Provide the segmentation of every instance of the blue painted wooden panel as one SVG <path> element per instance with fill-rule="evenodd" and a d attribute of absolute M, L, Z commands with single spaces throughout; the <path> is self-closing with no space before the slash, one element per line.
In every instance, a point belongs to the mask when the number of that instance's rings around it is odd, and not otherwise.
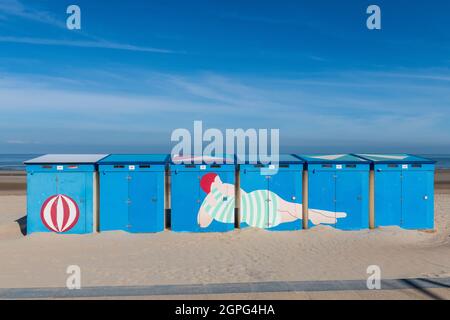
<path fill-rule="evenodd" d="M 93 173 L 81 171 L 74 169 L 74 171 L 65 171 L 66 169 L 51 170 L 45 169 L 41 166 L 29 166 L 27 177 L 27 192 L 28 196 L 27 203 L 27 233 L 40 232 L 54 232 L 72 234 L 92 233 L 93 229 Z M 53 207 L 56 213 L 52 222 L 46 220 L 42 214 L 50 198 L 65 197 L 63 202 L 56 201 L 61 204 Z M 71 216 L 77 217 L 72 224 L 68 222 Z M 51 229 L 50 225 L 57 228 L 58 230 Z M 70 207 L 69 203 L 73 203 L 73 207 Z M 64 226 L 68 228 L 63 229 Z"/>
<path fill-rule="evenodd" d="M 33 165 L 27 165 L 27 169 L 26 167 L 27 172 L 38 172 L 45 173 L 56 172 L 60 173 L 65 172 L 91 172 L 95 171 L 95 166 L 92 164 L 39 164 L 35 164 Z"/>
<path fill-rule="evenodd" d="M 217 170 L 214 168 L 199 171 L 197 168 L 190 169 L 185 166 L 173 165 L 171 169 L 171 230 L 179 232 L 222 232 L 234 230 L 234 223 L 224 223 L 213 220 L 209 226 L 202 229 L 198 223 L 198 214 L 200 207 L 207 195 L 200 187 L 200 181 L 205 174 L 212 173 L 218 174 L 222 182 L 233 185 L 235 181 L 234 176 L 233 166 L 228 167 L 228 172 L 223 166 Z M 181 167 L 181 171 L 176 169 Z"/>
<path fill-rule="evenodd" d="M 400 226 L 402 222 L 402 174 L 400 170 L 394 170 L 375 170 L 375 226 Z"/>
<path fill-rule="evenodd" d="M 353 230 L 364 229 L 369 227 L 368 197 L 369 173 L 368 171 L 355 171 L 347 170 L 336 172 L 336 212 L 344 212 L 348 215 L 344 218 L 338 218 L 335 227 L 342 230 Z"/>
<path fill-rule="evenodd" d="M 72 233 L 76 234 L 87 233 L 91 233 L 93 226 L 93 208 L 92 199 L 93 191 L 92 186 L 93 182 L 92 173 L 76 172 L 57 173 L 57 190 L 58 194 L 62 194 L 70 197 L 77 203 L 79 210 L 79 217 L 78 221 L 74 227 L 65 233 Z"/>
<path fill-rule="evenodd" d="M 99 227 L 100 231 L 106 231 L 119 230 L 128 231 L 129 218 L 128 217 L 129 196 L 128 191 L 129 173 L 124 171 L 111 172 L 109 171 L 102 171 L 99 176 L 100 180 L 100 220 Z"/>
<path fill-rule="evenodd" d="M 200 194 L 200 176 L 199 172 L 193 171 L 188 172 L 178 172 L 172 173 L 171 178 L 171 230 L 180 232 L 187 231 L 194 231 L 201 232 L 197 222 L 197 215 L 201 205 Z"/>
<path fill-rule="evenodd" d="M 309 190 L 308 188 L 309 199 L 309 203 L 308 205 L 310 210 L 313 209 L 324 210 L 334 212 L 336 211 L 336 205 L 335 201 L 336 193 L 336 183 L 335 174 L 334 170 L 321 170 L 313 169 L 309 171 L 308 178 Z M 310 220 L 308 223 L 308 227 L 313 227 L 315 226 Z"/>
<path fill-rule="evenodd" d="M 129 196 L 130 200 L 129 211 L 129 232 L 156 232 L 163 231 L 164 227 L 164 172 L 131 172 L 130 175 L 131 179 L 129 181 Z"/>
<path fill-rule="evenodd" d="M 235 171 L 235 167 L 234 165 L 224 164 L 171 164 L 170 167 L 170 171 L 173 172 L 192 172 L 197 171 L 203 173 L 213 172 L 217 173 Z"/>
<path fill-rule="evenodd" d="M 269 183 L 269 191 L 270 191 L 278 195 L 283 200 L 292 204 L 297 204 L 299 205 L 295 213 L 299 215 L 300 219 L 296 219 L 295 221 L 283 223 L 275 227 L 268 229 L 271 230 L 276 231 L 297 230 L 302 229 L 302 211 L 300 207 L 302 203 L 302 178 L 303 174 L 302 172 L 303 166 L 298 166 L 297 170 L 288 170 L 284 168 L 280 168 L 277 174 L 270 176 Z M 291 214 L 295 214 L 293 210 Z M 291 208 L 295 206 L 296 205 L 292 205 Z"/>
<path fill-rule="evenodd" d="M 395 225 L 407 229 L 434 229 L 434 164 L 399 164 L 379 164 L 375 165 L 375 220 L 376 226 L 391 226 Z"/>
<path fill-rule="evenodd" d="M 28 172 L 27 175 L 27 235 L 36 232 L 50 232 L 50 230 L 46 228 L 41 219 L 41 209 L 46 199 L 57 194 L 56 173 L 52 173 Z"/>
<path fill-rule="evenodd" d="M 100 231 L 115 230 L 121 230 L 131 232 L 156 232 L 164 230 L 164 172 L 160 171 L 148 170 L 151 168 L 140 168 L 136 165 L 130 172 L 128 166 L 114 168 L 114 166 L 101 166 L 100 179 Z"/>
<path fill-rule="evenodd" d="M 403 170 L 402 201 L 402 227 L 406 229 L 434 229 L 434 216 L 433 212 L 434 200 L 433 171 L 421 171 Z"/>
<path fill-rule="evenodd" d="M 240 175 L 240 187 L 242 191 L 248 193 L 252 192 L 256 190 L 268 190 L 269 186 L 268 178 L 271 177 L 266 175 L 262 175 L 260 169 L 252 165 L 241 166 Z M 244 221 L 240 221 L 240 228 L 246 228 L 250 226 Z M 243 200 L 241 196 L 241 210 L 240 214 L 241 220 L 245 213 L 242 212 Z"/>
<path fill-rule="evenodd" d="M 368 164 L 312 164 L 308 166 L 309 176 L 308 175 L 309 187 L 309 210 L 322 210 L 329 211 L 336 219 L 336 223 L 332 225 L 338 229 L 347 230 L 355 230 L 368 227 L 368 206 L 369 168 Z M 337 212 L 342 212 L 346 213 L 346 217 L 340 217 L 335 214 Z M 308 225 L 313 226 L 310 218 Z"/>
<path fill-rule="evenodd" d="M 240 184 L 241 190 L 247 193 L 253 192 L 257 190 L 262 190 L 266 191 L 264 200 L 269 201 L 269 192 L 273 192 L 280 200 L 293 205 L 302 203 L 302 186 L 303 164 L 282 164 L 278 169 L 271 169 L 267 166 L 256 165 L 242 165 L 240 169 Z M 267 230 L 273 231 L 292 230 L 297 230 L 302 228 L 301 218 L 294 221 L 282 223 L 274 227 L 267 227 Z M 266 201 L 264 213 L 268 215 L 269 203 Z M 245 204 L 241 195 L 241 207 L 245 209 Z M 249 226 L 246 222 L 241 222 L 241 228 Z M 264 221 L 269 221 L 269 217 L 265 217 Z M 246 216 L 241 211 L 241 217 Z M 279 211 L 277 214 L 281 217 L 282 215 Z M 297 208 L 301 213 L 301 207 Z"/>
<path fill-rule="evenodd" d="M 126 163 L 119 163 L 114 165 L 110 164 L 104 164 L 100 165 L 99 170 L 103 172 L 107 171 L 112 172 L 160 172 L 165 171 L 165 165 L 157 164 L 146 164 Z"/>

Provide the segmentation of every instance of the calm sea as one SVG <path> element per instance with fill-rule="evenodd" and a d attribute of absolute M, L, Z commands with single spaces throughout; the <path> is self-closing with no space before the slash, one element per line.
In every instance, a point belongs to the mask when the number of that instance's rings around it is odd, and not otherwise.
<path fill-rule="evenodd" d="M 26 168 L 23 164 L 24 161 L 40 156 L 39 154 L 0 154 L 0 170 L 7 170 L 12 171 L 23 170 Z M 450 154 L 445 155 L 443 154 L 427 154 L 422 156 L 437 161 L 436 167 L 440 169 L 450 169 Z"/>
<path fill-rule="evenodd" d="M 429 154 L 421 156 L 432 159 L 436 161 L 437 161 L 436 166 L 437 168 L 442 169 L 450 169 L 450 155 L 448 154 L 445 155 L 441 154 Z"/>
<path fill-rule="evenodd" d="M 32 154 L 0 154 L 0 170 L 8 170 L 10 171 L 25 170 L 25 166 L 23 165 L 23 161 L 28 160 L 36 157 L 40 155 Z"/>

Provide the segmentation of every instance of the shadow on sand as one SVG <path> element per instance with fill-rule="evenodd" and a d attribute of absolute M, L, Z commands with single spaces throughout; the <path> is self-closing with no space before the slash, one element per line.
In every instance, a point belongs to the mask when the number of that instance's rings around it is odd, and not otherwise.
<path fill-rule="evenodd" d="M 27 233 L 27 217 L 26 215 L 14 221 L 19 225 L 22 235 L 25 236 Z"/>
<path fill-rule="evenodd" d="M 421 285 L 417 282 L 423 282 L 427 283 L 433 287 L 436 288 L 450 288 L 450 285 L 447 284 L 440 281 L 438 280 L 440 279 L 434 279 L 420 278 L 416 280 L 417 281 L 406 279 L 402 279 L 403 283 L 404 282 L 410 287 L 416 290 L 426 296 L 427 296 L 432 299 L 437 300 L 445 300 L 445 298 L 438 295 L 434 293 L 429 290 L 428 289 L 426 285 Z"/>

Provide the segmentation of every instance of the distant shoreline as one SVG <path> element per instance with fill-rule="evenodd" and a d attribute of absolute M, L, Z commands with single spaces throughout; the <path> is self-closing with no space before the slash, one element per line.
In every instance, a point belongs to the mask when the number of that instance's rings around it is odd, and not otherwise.
<path fill-rule="evenodd" d="M 21 195 L 26 193 L 26 172 L 23 170 L 17 170 L 13 171 L 5 170 L 0 170 L 0 195 Z M 437 193 L 450 193 L 450 169 L 436 169 L 435 180 L 435 188 Z"/>
<path fill-rule="evenodd" d="M 24 161 L 25 161 L 39 156 L 43 154 L 4 154 L 0 153 L 0 173 L 7 172 L 16 172 L 25 171 Z M 436 170 L 450 170 L 450 154 L 431 154 L 417 153 L 419 156 L 430 159 L 436 161 Z M 287 153 L 292 153 L 290 152 L 284 152 Z M 298 153 L 297 151 L 293 153 Z"/>

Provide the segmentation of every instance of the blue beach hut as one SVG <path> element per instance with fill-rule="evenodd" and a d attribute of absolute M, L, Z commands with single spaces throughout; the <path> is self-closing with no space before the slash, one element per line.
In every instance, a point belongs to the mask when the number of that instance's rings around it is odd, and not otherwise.
<path fill-rule="evenodd" d="M 252 227 L 274 231 L 297 230 L 302 229 L 302 190 L 303 168 L 304 161 L 290 154 L 280 154 L 278 163 L 274 163 L 262 164 L 261 162 L 240 164 L 239 169 L 240 200 L 239 219 L 241 228 Z"/>
<path fill-rule="evenodd" d="M 100 189 L 100 231 L 121 230 L 134 233 L 145 233 L 164 231 L 165 203 L 165 171 L 169 157 L 167 154 L 113 154 L 99 161 Z"/>
<path fill-rule="evenodd" d="M 317 224 L 328 224 L 342 230 L 355 230 L 368 228 L 369 224 L 368 197 L 370 162 L 361 158 L 348 154 L 321 154 L 319 155 L 299 155 L 300 158 L 306 161 L 308 174 L 308 198 L 309 226 L 313 226 Z"/>
<path fill-rule="evenodd" d="M 211 157 L 202 156 L 173 157 L 170 166 L 171 192 L 171 230 L 178 232 L 224 232 L 233 230 L 235 226 L 235 171 L 234 156 L 228 155 L 223 156 Z"/>
<path fill-rule="evenodd" d="M 374 206 L 375 226 L 399 226 L 406 229 L 434 229 L 434 181 L 435 161 L 414 155 L 404 154 L 358 154 L 356 155 L 371 162 L 374 173 Z"/>
<path fill-rule="evenodd" d="M 107 155 L 96 154 L 48 154 L 25 162 L 27 174 L 27 233 L 40 232 L 51 232 L 69 234 L 78 234 L 91 233 L 96 229 L 97 205 L 97 182 L 96 163 Z"/>

